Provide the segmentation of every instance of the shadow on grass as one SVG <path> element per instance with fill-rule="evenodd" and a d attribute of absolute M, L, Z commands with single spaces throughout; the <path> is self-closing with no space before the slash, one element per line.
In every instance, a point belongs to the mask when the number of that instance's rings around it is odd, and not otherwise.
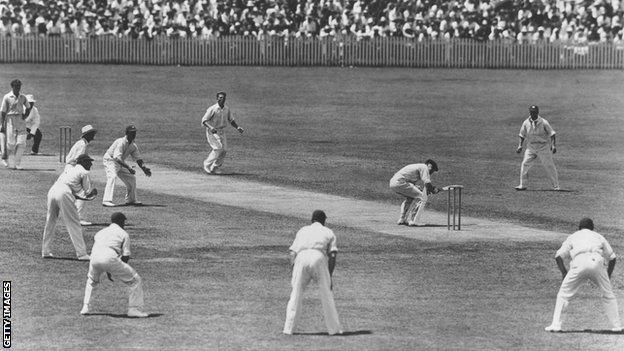
<path fill-rule="evenodd" d="M 88 263 L 91 261 L 87 260 L 81 261 L 76 258 L 64 257 L 58 257 L 54 256 L 56 257 L 46 257 L 41 259 L 48 260 L 58 260 L 71 261 L 75 261 Z"/>
<path fill-rule="evenodd" d="M 208 176 L 241 176 L 248 175 L 247 173 L 235 172 L 222 172 L 224 173 L 212 174 L 205 174 Z"/>
<path fill-rule="evenodd" d="M 43 168 L 25 168 L 19 171 L 22 171 L 20 172 L 28 171 L 41 172 L 45 172 L 56 171 L 56 169 L 52 169 L 48 168 L 49 169 Z"/>
<path fill-rule="evenodd" d="M 585 329 L 583 330 L 567 330 L 559 332 L 557 333 L 565 333 L 563 334 L 572 333 L 577 333 L 598 334 L 603 334 L 624 335 L 624 331 L 620 331 L 602 330 Z"/>
<path fill-rule="evenodd" d="M 448 225 L 444 224 L 422 224 L 424 225 L 411 226 L 405 225 L 406 227 L 411 228 L 424 228 L 441 227 L 445 227 Z"/>
<path fill-rule="evenodd" d="M 101 312 L 103 313 L 90 313 L 82 316 L 85 316 L 83 317 L 96 316 L 108 316 L 113 318 L 134 319 L 154 318 L 159 317 L 165 315 L 161 313 L 151 313 L 146 317 L 141 318 L 137 317 L 130 317 L 125 314 L 109 313 L 105 313 Z"/>
<path fill-rule="evenodd" d="M 158 204 L 148 204 L 144 203 L 140 205 L 128 204 L 119 204 L 112 207 L 166 207 L 166 205 Z"/>
<path fill-rule="evenodd" d="M 545 192 L 564 193 L 575 193 L 576 191 L 577 190 L 562 189 L 558 190 L 550 189 L 528 189 L 525 191 L 530 192 Z"/>
<path fill-rule="evenodd" d="M 368 335 L 373 334 L 372 331 L 368 330 L 358 330 L 356 331 L 346 331 L 341 334 L 333 335 L 331 336 L 345 336 L 364 335 Z M 327 335 L 329 336 L 328 332 L 296 332 L 292 334 L 295 335 Z"/>

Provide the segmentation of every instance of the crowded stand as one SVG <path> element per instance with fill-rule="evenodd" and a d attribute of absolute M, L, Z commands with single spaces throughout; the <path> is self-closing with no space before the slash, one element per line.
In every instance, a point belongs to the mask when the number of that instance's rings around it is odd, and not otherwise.
<path fill-rule="evenodd" d="M 402 37 L 420 41 L 431 40 L 471 39 L 478 41 L 500 41 L 530 44 L 553 42 L 578 43 L 623 42 L 621 0 L 490 0 L 385 0 L 117 0 L 69 0 L 59 1 L 37 0 L 0 0 L 0 37 L 34 36 L 90 38 L 107 36 L 152 39 L 160 37 L 213 39 L 222 36 L 252 37 L 261 40 L 267 37 L 299 38 L 316 37 L 344 38 L 349 37 L 359 40 L 381 37 Z"/>

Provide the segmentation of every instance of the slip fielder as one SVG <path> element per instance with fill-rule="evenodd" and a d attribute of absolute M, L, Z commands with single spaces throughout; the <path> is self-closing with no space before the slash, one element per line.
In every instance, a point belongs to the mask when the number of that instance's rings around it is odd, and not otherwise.
<path fill-rule="evenodd" d="M 76 166 L 78 156 L 84 154 L 89 155 L 88 150 L 90 143 L 95 137 L 97 130 L 91 125 L 85 125 L 81 130 L 82 134 L 82 138 L 75 142 L 68 153 L 66 157 L 66 163 L 65 170 Z M 92 225 L 92 223 L 88 221 L 84 218 L 84 211 L 83 211 L 85 202 L 77 198 L 76 203 L 75 202 L 81 225 Z"/>
<path fill-rule="evenodd" d="M 59 216 L 61 216 L 67 229 L 79 260 L 89 260 L 77 211 L 75 204 L 76 199 L 92 200 L 97 194 L 97 190 L 91 187 L 89 173 L 93 159 L 84 154 L 77 158 L 77 165 L 64 171 L 50 189 L 47 195 L 47 213 L 45 226 L 42 243 L 42 258 L 50 258 L 55 256 L 51 253 L 50 247 L 55 235 L 55 229 Z"/>
<path fill-rule="evenodd" d="M 618 332 L 622 330 L 619 316 L 618 305 L 610 280 L 616 261 L 616 256 L 610 245 L 604 237 L 594 231 L 594 222 L 589 218 L 582 218 L 579 224 L 579 230 L 568 237 L 556 253 L 556 262 L 563 276 L 563 280 L 558 293 L 552 323 L 544 329 L 548 331 L 557 332 L 562 330 L 562 313 L 572 297 L 576 294 L 580 287 L 588 280 L 594 283 L 601 291 L 607 318 L 611 325 L 612 331 Z M 569 272 L 567 269 L 563 259 L 570 259 Z"/>
<path fill-rule="evenodd" d="M 314 280 L 318 282 L 326 327 L 330 335 L 341 334 L 342 332 L 332 292 L 332 286 L 331 277 L 335 267 L 337 250 L 335 233 L 325 226 L 326 216 L 322 210 L 315 210 L 312 215 L 312 224 L 301 228 L 297 233 L 294 241 L 289 249 L 290 256 L 293 267 L 291 283 L 292 290 L 288 304 L 283 333 L 288 335 L 292 334 L 301 311 L 302 295 L 310 281 Z"/>
<path fill-rule="evenodd" d="M 84 315 L 91 313 L 91 301 L 93 292 L 100 283 L 100 278 L 103 273 L 107 274 L 109 280 L 119 279 L 130 288 L 127 316 L 132 317 L 148 318 L 148 314 L 140 310 L 144 304 L 144 295 L 142 285 L 142 279 L 139 275 L 128 263 L 131 254 L 130 247 L 130 241 L 128 233 L 124 230 L 126 217 L 122 212 L 116 212 L 111 215 L 111 223 L 108 227 L 101 230 L 95 234 L 92 250 L 88 274 L 88 279 L 85 288 L 85 293 L 83 301 L 83 306 L 80 313 Z"/>

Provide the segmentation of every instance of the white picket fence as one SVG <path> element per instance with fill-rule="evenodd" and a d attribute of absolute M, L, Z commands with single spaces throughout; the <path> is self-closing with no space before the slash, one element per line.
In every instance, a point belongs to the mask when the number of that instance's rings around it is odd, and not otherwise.
<path fill-rule="evenodd" d="M 0 63 L 84 63 L 162 65 L 243 65 L 266 66 L 367 66 L 392 67 L 483 68 L 552 69 L 624 69 L 624 46 L 615 44 L 567 45 L 559 43 L 534 45 L 528 44 L 512 44 L 500 42 L 477 42 L 469 40 L 437 41 L 416 41 L 406 38 L 376 38 L 369 40 L 318 38 L 307 39 L 270 37 L 262 41 L 254 38 L 226 36 L 213 40 L 157 38 L 153 40 L 107 37 L 81 39 L 60 37 L 6 37 L 0 38 Z"/>

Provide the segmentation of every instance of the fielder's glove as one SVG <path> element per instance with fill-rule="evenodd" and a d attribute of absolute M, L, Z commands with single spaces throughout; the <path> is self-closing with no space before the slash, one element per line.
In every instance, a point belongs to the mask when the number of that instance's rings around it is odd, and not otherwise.
<path fill-rule="evenodd" d="M 145 166 L 144 166 L 142 167 L 141 167 L 143 171 L 146 176 L 151 177 L 152 174 L 150 168 L 149 168 Z"/>

